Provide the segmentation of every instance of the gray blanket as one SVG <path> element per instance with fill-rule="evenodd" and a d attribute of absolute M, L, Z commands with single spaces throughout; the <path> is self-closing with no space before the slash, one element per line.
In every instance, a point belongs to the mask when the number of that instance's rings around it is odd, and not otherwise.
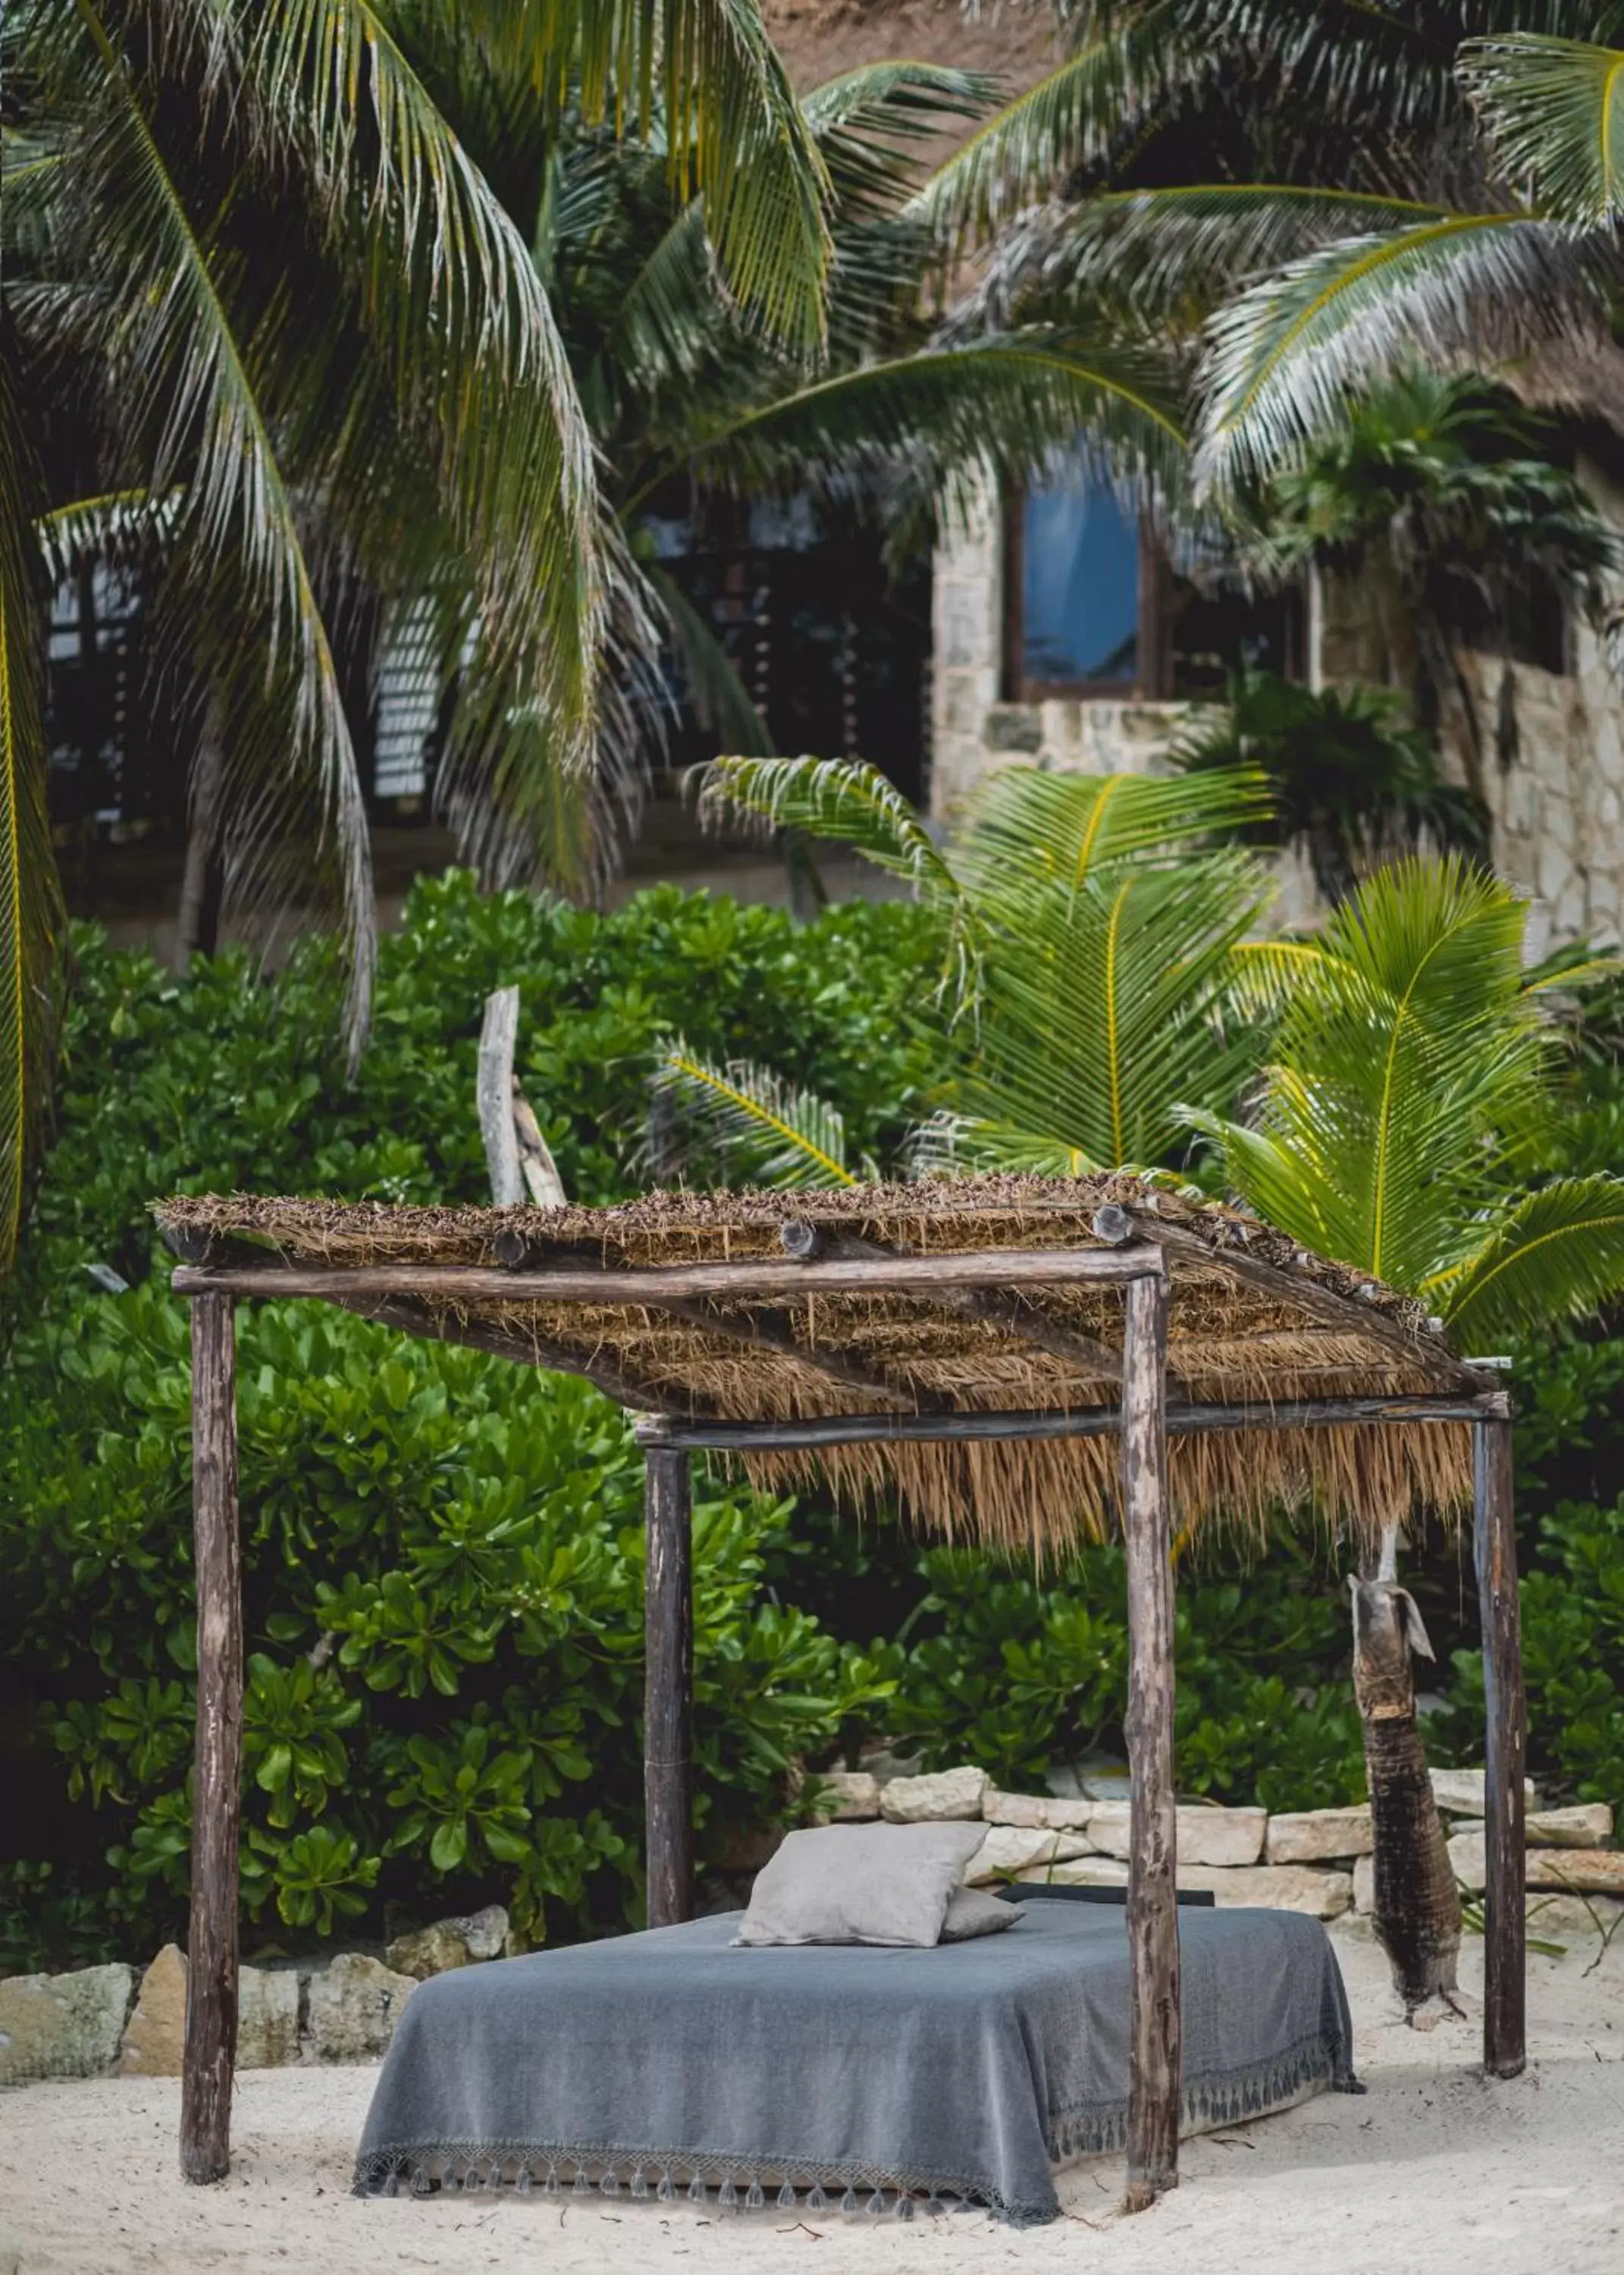
<path fill-rule="evenodd" d="M 843 2189 L 842 2208 L 912 2212 L 914 2199 L 968 2198 L 1024 2223 L 1055 2216 L 1053 2167 L 1070 2156 L 1119 2148 L 1126 2136 L 1129 1996 L 1125 1918 L 1121 1909 L 1031 1902 L 1008 1933 L 940 1948 L 732 1947 L 737 1914 L 446 1974 L 427 1981 L 406 2005 L 376 2089 L 357 2162 L 356 2188 L 364 2194 L 504 2185 L 700 2200 L 714 2188 L 722 2203 L 796 2205 L 800 2189 L 814 2212 Z M 1268 2112 L 1326 2085 L 1353 2088 L 1349 2012 L 1329 1939 L 1315 1921 L 1283 1912 L 1229 1909 L 1181 1913 L 1187 2127 L 1236 2120 Z"/>

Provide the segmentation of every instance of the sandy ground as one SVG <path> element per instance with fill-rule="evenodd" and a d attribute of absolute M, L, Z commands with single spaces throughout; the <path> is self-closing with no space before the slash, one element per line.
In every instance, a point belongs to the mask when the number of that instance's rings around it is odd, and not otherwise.
<path fill-rule="evenodd" d="M 1326 2095 L 1283 2115 L 1185 2144 L 1181 2188 L 1145 2216 L 1120 2217 L 1121 2161 L 1078 2165 L 1062 2182 L 1064 2218 L 1020 2234 L 971 2213 L 910 2223 L 705 2213 L 695 2208 L 517 2199 L 359 2201 L 347 2196 L 349 2165 L 375 2073 L 359 2069 L 270 2071 L 239 2079 L 231 2179 L 215 2188 L 187 2188 L 176 2171 L 177 2082 L 106 2081 L 30 2086 L 0 2097 L 0 2275 L 200 2275 L 200 2271 L 319 2271 L 322 2274 L 653 2275 L 702 2268 L 707 2275 L 858 2275 L 1076 2268 L 1112 2275 L 1394 2274 L 1409 2268 L 1476 2267 L 1500 2275 L 1619 2275 L 1624 2258 L 1624 1939 L 1587 1978 L 1595 1941 L 1576 1945 L 1567 1959 L 1530 1961 L 1530 2070 L 1520 2082 L 1490 2083 L 1473 2071 L 1477 2018 L 1417 2034 L 1398 2022 L 1381 1956 L 1358 1927 L 1333 1931 L 1354 2008 L 1364 2099 Z M 1462 1976 L 1469 1995 L 1478 1988 L 1481 1944 L 1469 1945 Z"/>

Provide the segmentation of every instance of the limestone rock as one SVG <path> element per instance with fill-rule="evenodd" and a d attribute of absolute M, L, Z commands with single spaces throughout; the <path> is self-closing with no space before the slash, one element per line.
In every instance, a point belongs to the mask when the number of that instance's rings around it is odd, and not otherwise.
<path fill-rule="evenodd" d="M 185 1958 L 177 1945 L 170 1942 L 158 1953 L 142 1976 L 136 2006 L 125 2029 L 117 2062 L 118 2075 L 179 2075 L 182 2068 L 187 1972 Z"/>
<path fill-rule="evenodd" d="M 502 1956 L 509 1929 L 509 1916 L 503 1906 L 491 1905 L 472 1915 L 447 1918 L 397 1939 L 386 1948 L 387 1965 L 396 1972 L 421 1980 L 437 1973 Z"/>
<path fill-rule="evenodd" d="M 895 1778 L 883 1785 L 880 1794 L 880 1812 L 887 1820 L 900 1823 L 926 1822 L 979 1818 L 982 1813 L 982 1799 L 988 1781 L 985 1771 L 971 1766 L 962 1766 L 929 1775 Z"/>
<path fill-rule="evenodd" d="M 133 1970 L 125 1964 L 111 1964 L 52 1976 L 38 1975 L 0 1979 L 0 2086 L 34 2079 L 95 2076 L 110 2069 L 117 2056 L 134 1983 Z"/>
<path fill-rule="evenodd" d="M 264 1969 L 244 1967 L 239 1976 L 238 2067 L 244 2070 L 295 2066 L 299 2060 L 299 1980 L 292 1968 Z"/>
<path fill-rule="evenodd" d="M 389 2044 L 398 2014 L 416 1985 L 415 1978 L 393 1971 L 378 1960 L 359 1954 L 341 1954 L 310 1977 L 307 2052 L 316 2061 L 360 2063 L 380 2059 Z"/>
<path fill-rule="evenodd" d="M 1372 1856 L 1366 1856 L 1355 1859 L 1352 1871 L 1353 1904 L 1355 1910 L 1362 1915 L 1372 1913 L 1374 1907 L 1374 1867 Z"/>
<path fill-rule="evenodd" d="M 1526 1858 L 1528 1886 L 1589 1894 L 1604 1894 L 1624 1897 L 1624 1851 L 1558 1848 L 1529 1849 Z"/>
<path fill-rule="evenodd" d="M 1256 1864 L 1263 1849 L 1267 1815 L 1262 1809 L 1182 1807 L 1176 1810 L 1177 1852 L 1181 1875 L 1185 1863 L 1222 1867 L 1243 1867 Z M 1095 1803 L 1089 1825 L 1089 1836 L 1098 1850 L 1123 1859 L 1129 1854 L 1129 1803 L 1120 1801 Z"/>
<path fill-rule="evenodd" d="M 1126 1887 L 1129 1870 L 1124 1863 L 1095 1854 L 1072 1859 L 1031 1866 L 1017 1871 L 1016 1880 L 1068 1886 Z"/>
<path fill-rule="evenodd" d="M 923 1757 L 918 1754 L 901 1756 L 889 1747 L 881 1747 L 860 1755 L 859 1770 L 872 1775 L 881 1787 L 897 1778 L 911 1778 L 919 1772 Z"/>
<path fill-rule="evenodd" d="M 1478 1825 L 1456 1831 L 1446 1843 L 1450 1863 L 1459 1886 L 1469 1893 L 1482 1892 L 1486 1878 L 1485 1838 L 1484 1827 Z"/>
<path fill-rule="evenodd" d="M 1296 1865 L 1222 1869 L 1183 1864 L 1181 1860 L 1177 1877 L 1180 1888 L 1212 1891 L 1220 1907 L 1242 1906 L 1294 1911 L 1324 1920 L 1334 1918 L 1352 1907 L 1354 1891 L 1351 1873 L 1340 1871 L 1313 1870 Z"/>
<path fill-rule="evenodd" d="M 1086 1856 L 1091 1852 L 1085 1836 L 1057 1830 L 990 1825 L 981 1846 L 966 1866 L 963 1878 L 970 1885 L 983 1885 L 1037 1866 Z"/>
<path fill-rule="evenodd" d="M 1269 1818 L 1265 1853 L 1269 1865 L 1286 1865 L 1353 1857 L 1371 1853 L 1374 1844 L 1371 1807 L 1368 1803 L 1352 1807 L 1275 1815 Z"/>
<path fill-rule="evenodd" d="M 1485 1814 L 1485 1771 L 1482 1768 L 1452 1769 L 1433 1768 L 1429 1772 L 1434 1797 L 1439 1809 L 1451 1814 L 1482 1819 Z M 1524 1779 L 1525 1804 L 1532 1808 L 1537 1797 L 1532 1780 Z"/>
<path fill-rule="evenodd" d="M 1591 1848 L 1611 1839 L 1613 1833 L 1613 1810 L 1605 1803 L 1589 1803 L 1529 1812 L 1526 1818 L 1526 1842 L 1530 1846 Z"/>
<path fill-rule="evenodd" d="M 1096 1804 L 1089 1799 L 1008 1794 L 988 1785 L 983 1795 L 981 1816 L 990 1824 L 1020 1828 L 1076 1832 L 1085 1831 Z"/>
<path fill-rule="evenodd" d="M 816 1773 L 820 1792 L 815 1810 L 820 1822 L 872 1820 L 880 1815 L 880 1784 L 873 1774 L 866 1771 L 850 1772 L 832 1770 Z"/>

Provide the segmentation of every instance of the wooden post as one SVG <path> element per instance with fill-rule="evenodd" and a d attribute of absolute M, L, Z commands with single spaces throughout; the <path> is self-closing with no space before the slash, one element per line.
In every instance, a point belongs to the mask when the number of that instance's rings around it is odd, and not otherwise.
<path fill-rule="evenodd" d="M 653 1928 L 689 1919 L 692 1908 L 691 1724 L 693 1641 L 690 1469 L 687 1453 L 652 1447 L 646 1452 L 646 1652 L 645 1775 L 647 1919 Z"/>
<path fill-rule="evenodd" d="M 1525 1705 L 1520 1643 L 1520 1617 L 1514 1523 L 1511 1424 L 1508 1420 L 1483 1420 L 1475 1425 L 1475 1557 L 1479 1598 L 1486 1710 L 1484 1961 L 1484 2060 L 1489 2075 L 1515 2077 L 1525 2067 Z"/>
<path fill-rule="evenodd" d="M 197 1616 L 197 1678 L 191 1899 L 179 2158 L 183 2177 L 193 2182 L 215 2182 L 228 2174 L 230 2109 L 238 2032 L 238 1830 L 244 1678 L 238 1531 L 233 1298 L 215 1292 L 193 1298 L 192 1306 L 194 1549 Z"/>
<path fill-rule="evenodd" d="M 486 1001 L 477 1062 L 476 1100 L 494 1204 L 497 1207 L 515 1206 L 525 1198 L 513 1109 L 513 1071 L 519 1007 L 519 990 L 515 985 L 495 991 Z"/>
<path fill-rule="evenodd" d="M 1127 2211 L 1142 2211 L 1176 2182 L 1182 2084 L 1174 1772 L 1174 1613 L 1165 1429 L 1167 1292 L 1165 1278 L 1142 1277 L 1126 1290 L 1122 1413 L 1121 1502 L 1127 1567 L 1129 1680 L 1126 1736 L 1131 1788 L 1128 1924 L 1130 1988 L 1130 2030 Z"/>

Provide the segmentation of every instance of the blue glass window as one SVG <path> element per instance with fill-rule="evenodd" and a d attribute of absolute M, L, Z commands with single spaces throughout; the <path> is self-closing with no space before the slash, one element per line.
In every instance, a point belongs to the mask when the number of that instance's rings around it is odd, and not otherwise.
<path fill-rule="evenodd" d="M 1023 677 L 1031 684 L 1134 683 L 1139 675 L 1139 532 L 1137 514 L 1125 510 L 1108 488 L 1077 479 L 1028 493 L 1023 504 Z"/>

